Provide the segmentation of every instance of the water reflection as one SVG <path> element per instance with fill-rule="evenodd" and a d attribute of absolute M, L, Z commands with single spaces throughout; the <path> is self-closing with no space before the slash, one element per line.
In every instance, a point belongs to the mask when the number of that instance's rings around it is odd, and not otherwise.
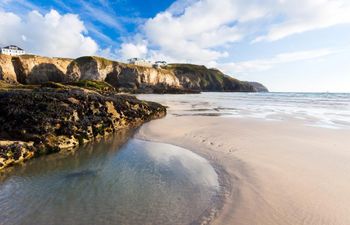
<path fill-rule="evenodd" d="M 58 154 L 33 160 L 24 166 L 15 168 L 6 175 L 0 183 L 0 223 L 4 225 L 11 224 L 119 224 L 192 224 L 197 222 L 203 214 L 215 206 L 214 202 L 219 190 L 218 176 L 207 160 L 185 149 L 171 145 L 144 141 L 132 139 L 124 144 L 131 133 L 122 133 L 113 138 L 94 145 L 90 145 L 76 152 L 65 155 Z"/>

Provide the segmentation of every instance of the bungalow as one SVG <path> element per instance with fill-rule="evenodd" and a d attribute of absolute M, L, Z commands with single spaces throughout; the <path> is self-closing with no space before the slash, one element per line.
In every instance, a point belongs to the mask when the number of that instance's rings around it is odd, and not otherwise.
<path fill-rule="evenodd" d="M 144 59 L 138 58 L 130 58 L 132 59 L 128 59 L 128 63 L 131 64 L 141 66 L 148 67 L 152 67 L 152 66 L 151 62 Z"/>
<path fill-rule="evenodd" d="M 21 55 L 25 54 L 25 51 L 21 48 L 17 46 L 13 45 L 11 45 L 1 48 L 0 49 L 0 54 L 4 54 L 14 56 Z"/>

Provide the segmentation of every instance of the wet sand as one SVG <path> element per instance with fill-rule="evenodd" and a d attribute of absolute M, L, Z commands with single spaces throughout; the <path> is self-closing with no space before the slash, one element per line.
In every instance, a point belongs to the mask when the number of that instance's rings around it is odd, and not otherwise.
<path fill-rule="evenodd" d="M 261 119 L 252 119 L 206 116 L 179 116 L 170 115 L 163 119 L 152 121 L 143 126 L 135 136 L 142 139 L 169 143 L 189 149 L 223 166 L 230 177 L 232 185 L 232 189 L 225 202 L 225 206 L 216 219 L 212 224 L 266 225 L 350 225 L 350 130 L 341 130 L 313 127 L 291 121 L 268 121 Z"/>

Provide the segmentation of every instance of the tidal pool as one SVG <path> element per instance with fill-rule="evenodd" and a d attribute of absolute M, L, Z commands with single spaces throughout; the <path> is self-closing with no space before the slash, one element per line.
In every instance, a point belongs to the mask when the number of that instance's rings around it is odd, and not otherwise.
<path fill-rule="evenodd" d="M 87 146 L 69 155 L 57 154 L 39 158 L 28 162 L 24 165 L 9 169 L 0 181 L 0 225 L 22 224 L 32 225 L 97 224 L 103 225 L 108 224 L 139 225 L 154 224 L 164 225 L 187 224 L 197 224 L 216 207 L 219 196 L 220 188 L 218 176 L 215 170 L 207 160 L 186 149 L 167 144 L 131 139 L 125 143 L 126 137 L 116 137 L 111 140 Z"/>

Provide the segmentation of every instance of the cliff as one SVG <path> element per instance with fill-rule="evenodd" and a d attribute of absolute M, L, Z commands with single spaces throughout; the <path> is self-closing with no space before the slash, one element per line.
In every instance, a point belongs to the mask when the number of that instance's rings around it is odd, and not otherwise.
<path fill-rule="evenodd" d="M 84 80 L 106 81 L 114 87 L 121 91 L 149 93 L 169 93 L 204 91 L 229 91 L 233 92 L 240 91 L 249 92 L 268 91 L 263 85 L 255 82 L 243 82 L 224 74 L 220 71 L 215 69 L 209 69 L 203 66 L 187 64 L 172 64 L 163 69 L 158 69 L 132 65 L 93 56 L 80 57 L 76 59 L 52 58 L 28 55 L 13 57 L 4 55 L 0 55 L 0 79 L 8 82 L 26 84 L 38 84 L 50 81 L 63 83 Z"/>
<path fill-rule="evenodd" d="M 14 81 L 23 84 L 37 84 L 44 83 L 49 81 L 56 82 L 66 82 L 66 74 L 68 65 L 73 61 L 72 59 L 56 58 L 51 58 L 32 55 L 24 55 L 16 57 L 10 57 L 6 55 L 0 55 L 0 59 L 3 58 L 12 58 L 9 60 L 7 60 L 5 65 L 0 62 L 0 68 L 5 66 L 9 67 L 13 66 L 11 70 L 7 70 L 7 77 L 15 78 Z"/>
<path fill-rule="evenodd" d="M 152 119 L 160 117 L 165 115 L 167 109 L 159 104 L 151 102 L 141 101 L 130 95 L 117 94 L 112 86 L 103 82 L 82 81 L 64 85 L 57 83 L 47 83 L 40 85 L 11 85 L 0 81 L 0 169 L 13 164 L 19 163 L 33 157 L 60 151 L 64 149 L 71 149 L 90 141 L 106 136 L 118 130 L 139 125 L 143 122 Z"/>
<path fill-rule="evenodd" d="M 198 90 L 203 91 L 208 91 L 241 92 L 253 92 L 268 91 L 266 87 L 259 83 L 255 82 L 247 82 L 238 80 L 230 76 L 223 74 L 220 70 L 214 69 L 209 69 L 204 66 L 188 64 L 170 64 L 167 68 L 173 72 L 179 80 L 181 85 L 186 88 Z"/>
<path fill-rule="evenodd" d="M 168 87 L 181 88 L 181 87 L 177 78 L 174 74 L 167 70 L 136 66 L 113 61 L 98 57 L 82 57 L 75 60 L 68 66 L 67 75 L 68 79 L 73 80 L 92 80 L 105 81 L 118 89 L 131 91 L 134 90 L 142 90 L 146 91 L 149 88 Z"/>

